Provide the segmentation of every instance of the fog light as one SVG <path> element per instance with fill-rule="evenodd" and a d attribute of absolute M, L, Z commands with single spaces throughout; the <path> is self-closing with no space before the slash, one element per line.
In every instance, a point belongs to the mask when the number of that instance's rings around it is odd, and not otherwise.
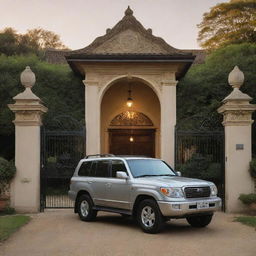
<path fill-rule="evenodd" d="M 178 204 L 174 204 L 173 203 L 172 208 L 176 210 L 180 209 L 180 205 Z"/>

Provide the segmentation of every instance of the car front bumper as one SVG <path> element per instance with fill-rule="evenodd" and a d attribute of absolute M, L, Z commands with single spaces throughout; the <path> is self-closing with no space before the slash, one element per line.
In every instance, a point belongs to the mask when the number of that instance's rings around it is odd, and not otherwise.
<path fill-rule="evenodd" d="M 222 202 L 220 198 L 216 197 L 212 198 L 203 198 L 190 200 L 170 202 L 171 201 L 157 201 L 158 204 L 163 216 L 170 217 L 176 217 L 196 214 L 199 213 L 203 213 L 212 212 L 216 211 L 220 209 L 222 205 Z M 203 204 L 201 203 L 208 203 L 209 206 L 205 208 L 199 208 L 199 204 Z"/>

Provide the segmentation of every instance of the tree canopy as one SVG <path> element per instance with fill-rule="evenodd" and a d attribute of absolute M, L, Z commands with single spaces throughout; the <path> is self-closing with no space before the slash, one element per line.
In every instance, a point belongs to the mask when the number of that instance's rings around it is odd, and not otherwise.
<path fill-rule="evenodd" d="M 204 64 L 196 65 L 192 66 L 184 78 L 179 83 L 177 89 L 177 113 L 178 121 L 194 115 L 201 115 L 206 117 L 212 114 L 218 116 L 217 109 L 221 104 L 221 102 L 232 90 L 231 86 L 228 83 L 228 76 L 232 69 L 237 65 L 245 73 L 245 80 L 244 84 L 241 88 L 242 91 L 253 97 L 252 103 L 256 103 L 256 88 L 255 84 L 256 78 L 256 44 L 244 43 L 245 44 L 230 45 L 219 49 L 210 54 L 207 58 Z"/>
<path fill-rule="evenodd" d="M 59 35 L 58 35 L 51 31 L 46 30 L 39 28 L 29 30 L 24 34 L 20 34 L 16 32 L 13 28 L 6 28 L 0 32 L 0 54 L 4 54 L 8 56 L 14 55 L 18 55 L 35 54 L 40 56 L 41 52 L 47 48 L 64 49 L 68 48 L 61 42 Z"/>
<path fill-rule="evenodd" d="M 231 0 L 230 2 L 218 4 L 210 9 L 210 12 L 205 13 L 203 16 L 203 21 L 198 25 L 199 31 L 198 40 L 202 48 L 210 49 L 214 49 L 230 44 L 234 44 L 247 42 L 256 43 L 256 0 Z"/>

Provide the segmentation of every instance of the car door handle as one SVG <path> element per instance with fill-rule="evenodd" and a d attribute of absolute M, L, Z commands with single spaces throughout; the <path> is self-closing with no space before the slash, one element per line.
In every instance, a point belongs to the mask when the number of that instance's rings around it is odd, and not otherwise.
<path fill-rule="evenodd" d="M 112 184 L 110 183 L 106 183 L 106 187 L 109 188 L 111 188 Z"/>
<path fill-rule="evenodd" d="M 92 184 L 94 182 L 92 181 L 87 181 L 87 183 Z"/>

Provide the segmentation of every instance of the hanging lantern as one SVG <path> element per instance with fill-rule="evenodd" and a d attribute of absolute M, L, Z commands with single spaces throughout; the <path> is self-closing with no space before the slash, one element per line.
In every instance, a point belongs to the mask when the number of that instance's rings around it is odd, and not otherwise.
<path fill-rule="evenodd" d="M 126 104 L 129 108 L 132 107 L 133 103 L 133 100 L 131 96 L 131 91 L 129 88 L 128 92 L 128 96 Z"/>

